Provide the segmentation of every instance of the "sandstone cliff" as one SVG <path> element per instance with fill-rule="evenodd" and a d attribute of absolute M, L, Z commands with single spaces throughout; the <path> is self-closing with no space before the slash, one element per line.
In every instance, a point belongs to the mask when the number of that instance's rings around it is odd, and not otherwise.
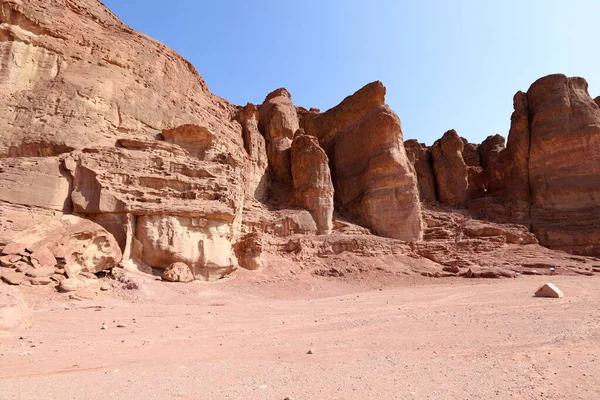
<path fill-rule="evenodd" d="M 242 268 L 268 271 L 281 265 L 293 265 L 316 275 L 340 276 L 375 268 L 394 273 L 425 273 L 430 275 L 507 276 L 530 269 L 529 257 L 565 265 L 564 273 L 588 273 L 594 259 L 565 260 L 564 254 L 541 248 L 540 244 L 581 254 L 600 254 L 600 237 L 593 221 L 598 215 L 599 197 L 597 148 L 600 108 L 588 95 L 585 80 L 557 75 L 544 78 L 515 96 L 515 111 L 506 149 L 502 137 L 493 136 L 480 145 L 468 143 L 452 130 L 430 148 L 411 140 L 404 143 L 400 119 L 385 103 L 386 90 L 381 82 L 370 83 L 326 112 L 294 106 L 290 92 L 282 88 L 269 93 L 261 105 L 235 106 L 212 94 L 194 67 L 169 48 L 127 27 L 97 0 L 0 0 L 0 46 L 5 57 L 0 60 L 0 250 L 0 277 L 9 284 L 56 285 L 63 291 L 75 290 L 86 276 L 119 266 L 154 273 L 169 281 L 215 280 Z M 496 222 L 476 221 L 474 215 Z"/>

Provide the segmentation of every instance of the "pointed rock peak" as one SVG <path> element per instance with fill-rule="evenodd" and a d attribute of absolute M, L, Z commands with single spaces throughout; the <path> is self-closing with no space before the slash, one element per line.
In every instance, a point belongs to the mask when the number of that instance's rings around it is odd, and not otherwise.
<path fill-rule="evenodd" d="M 552 283 L 546 283 L 537 290 L 534 295 L 536 297 L 562 298 L 564 295 L 562 291 Z"/>
<path fill-rule="evenodd" d="M 280 97 L 284 97 L 290 99 L 290 101 L 292 97 L 288 90 L 284 88 L 278 88 L 267 95 L 264 101 L 265 103 L 270 100 L 274 98 Z"/>

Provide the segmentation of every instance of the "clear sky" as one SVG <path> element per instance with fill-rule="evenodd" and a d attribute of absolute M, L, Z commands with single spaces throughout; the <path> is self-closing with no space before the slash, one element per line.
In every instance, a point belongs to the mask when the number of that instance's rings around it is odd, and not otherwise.
<path fill-rule="evenodd" d="M 387 88 L 387 102 L 402 120 L 405 139 L 414 138 L 430 144 L 450 128 L 473 142 L 480 142 L 489 135 L 499 133 L 506 136 L 510 123 L 513 96 L 516 91 L 525 90 L 538 78 L 553 73 L 583 76 L 588 80 L 592 97 L 600 95 L 600 0 L 219 0 L 103 0 L 126 24 L 151 36 L 173 48 L 194 64 L 213 92 L 236 104 L 261 103 L 267 93 L 279 87 L 287 87 L 296 105 L 328 109 L 369 82 L 380 79 Z"/>

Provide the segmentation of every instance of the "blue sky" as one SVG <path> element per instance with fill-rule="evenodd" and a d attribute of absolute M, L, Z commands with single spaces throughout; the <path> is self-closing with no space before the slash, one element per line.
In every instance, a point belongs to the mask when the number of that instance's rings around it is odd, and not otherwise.
<path fill-rule="evenodd" d="M 594 0 L 328 0 L 171 0 L 103 0 L 126 24 L 151 36 L 173 48 L 194 64 L 213 92 L 236 104 L 261 103 L 267 93 L 278 87 L 287 87 L 296 105 L 328 109 L 372 80 L 381 80 L 387 88 L 387 102 L 402 120 L 405 139 L 414 138 L 430 144 L 450 128 L 473 142 L 480 142 L 489 135 L 499 133 L 506 136 L 509 128 L 513 94 L 519 90 L 525 90 L 538 78 L 551 73 L 583 76 L 589 82 L 592 98 L 600 94 L 600 44 L 597 26 L 600 19 L 600 1 Z"/>

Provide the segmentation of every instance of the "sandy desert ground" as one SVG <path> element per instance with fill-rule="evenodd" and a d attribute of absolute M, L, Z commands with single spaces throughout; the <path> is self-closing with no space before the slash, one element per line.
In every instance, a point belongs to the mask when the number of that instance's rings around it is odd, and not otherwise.
<path fill-rule="evenodd" d="M 600 282 L 599 278 L 556 276 L 550 279 L 566 293 L 563 299 L 533 298 L 533 291 L 550 278 L 537 276 L 502 280 L 434 279 L 390 280 L 382 286 L 377 279 L 354 282 L 309 278 L 253 279 L 241 274 L 217 283 L 182 285 L 137 278 L 139 290 L 114 289 L 91 300 L 78 301 L 36 288 L 25 294 L 35 310 L 33 328 L 0 339 L 0 399 L 8 399 L 464 399 L 600 399 Z"/>

